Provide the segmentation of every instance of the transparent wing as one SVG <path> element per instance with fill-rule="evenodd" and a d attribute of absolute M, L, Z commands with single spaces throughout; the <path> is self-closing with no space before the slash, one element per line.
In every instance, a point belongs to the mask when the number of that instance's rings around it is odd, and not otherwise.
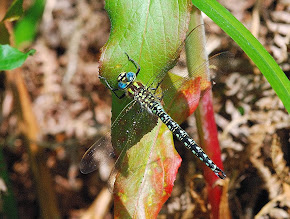
<path fill-rule="evenodd" d="M 201 24 L 197 26 L 189 32 L 185 40 L 180 44 L 178 48 L 172 56 L 173 64 L 175 61 L 175 64 L 173 66 L 177 63 L 179 57 L 187 41 L 192 40 L 193 44 L 191 45 L 194 47 L 198 46 L 200 41 L 198 32 L 199 33 L 204 27 L 204 26 L 205 25 Z M 151 78 L 146 82 L 146 86 L 149 87 L 156 87 L 164 78 L 167 73 L 172 67 L 172 65 L 166 65 L 160 72 L 157 77 Z"/>
<path fill-rule="evenodd" d="M 111 132 L 113 146 L 118 156 L 120 154 L 124 147 L 128 147 L 128 144 L 132 146 L 139 142 L 142 137 L 153 129 L 157 122 L 157 118 L 155 115 L 151 114 L 145 109 L 141 108 L 140 104 L 136 102 L 136 104 L 132 106 L 129 113 L 124 114 L 121 119 L 119 119 L 116 125 L 112 126 L 112 134 Z"/>
<path fill-rule="evenodd" d="M 221 63 L 229 62 L 233 58 L 231 53 L 225 52 L 215 55 L 208 59 L 205 56 L 204 48 L 201 48 L 199 57 L 204 57 L 204 62 L 200 64 L 196 63 L 200 60 L 190 64 L 197 67 L 190 72 L 182 73 L 178 73 L 178 76 L 168 73 L 168 66 L 165 67 L 158 76 L 154 78 L 150 78 L 146 84 L 148 88 L 154 90 L 156 96 L 164 101 L 164 108 L 166 112 L 175 111 L 173 107 L 181 109 L 188 113 L 179 113 L 180 116 L 185 118 L 193 112 L 197 106 L 200 99 L 210 90 L 214 84 L 216 79 L 222 75 L 227 69 L 227 65 L 222 65 L 223 71 L 220 71 L 219 64 Z M 190 42 L 187 48 L 187 51 L 195 50 L 198 47 L 200 47 L 200 31 L 203 31 L 205 25 L 201 24 L 190 31 L 185 40 L 179 47 L 172 59 L 177 60 L 181 51 L 185 45 L 186 42 Z M 176 116 L 172 115 L 173 119 L 179 120 Z M 161 89 L 156 89 L 157 87 Z"/>
<path fill-rule="evenodd" d="M 80 165 L 80 171 L 85 174 L 89 173 L 97 169 L 101 164 L 102 156 L 112 157 L 113 150 L 118 157 L 114 169 L 117 170 L 119 169 L 119 165 L 122 165 L 125 156 L 128 149 L 139 141 L 146 133 L 151 131 L 156 124 L 157 120 L 156 116 L 149 113 L 145 110 L 140 107 L 140 104 L 135 101 L 131 101 L 121 112 L 112 124 L 111 131 L 103 137 L 95 142 L 87 151 L 83 156 Z M 107 153 L 102 153 L 107 150 Z M 115 181 L 110 179 L 109 181 Z"/>
<path fill-rule="evenodd" d="M 109 160 L 113 158 L 113 149 L 111 143 L 110 136 L 110 132 L 108 132 L 105 136 L 96 141 L 86 152 L 83 156 L 80 165 L 80 169 L 81 173 L 86 174 L 87 174 L 94 171 L 99 167 L 101 166 L 104 159 Z"/>
<path fill-rule="evenodd" d="M 162 96 L 165 104 L 164 108 L 169 114 L 172 107 L 176 106 L 176 102 L 178 102 L 178 108 L 183 109 L 188 109 L 189 113 L 193 110 L 192 108 L 198 105 L 199 100 L 214 86 L 216 80 L 224 74 L 224 72 L 221 72 L 219 66 L 220 63 L 230 62 L 233 57 L 231 53 L 227 52 L 223 52 L 225 53 L 220 53 L 211 57 L 206 61 L 193 70 L 193 72 L 188 73 L 184 74 L 174 75 L 168 75 L 164 80 L 161 85 L 162 92 Z M 205 79 L 204 75 L 209 76 L 209 79 Z M 225 66 L 222 71 L 227 71 Z M 189 76 L 194 75 L 193 78 Z M 183 99 L 186 101 L 181 101 Z"/>
<path fill-rule="evenodd" d="M 101 160 L 102 158 L 99 156 L 106 156 L 106 154 L 109 159 L 114 151 L 114 150 L 111 143 L 111 132 L 108 132 L 105 136 L 96 141 L 86 152 L 83 156 L 81 161 L 80 164 L 80 170 L 83 174 L 87 174 L 94 171 L 95 170 L 100 166 Z M 112 127 L 115 127 L 133 107 L 136 103 L 135 101 L 131 101 L 121 112 L 117 118 L 115 120 L 112 125 Z"/>
<path fill-rule="evenodd" d="M 140 151 L 132 153 L 132 150 L 141 150 L 140 147 L 135 147 L 138 142 L 140 142 L 141 138 L 153 129 L 156 125 L 158 119 L 155 115 L 151 114 L 146 110 L 141 108 L 137 102 L 132 110 L 135 112 L 134 117 L 127 120 L 124 120 L 121 122 L 130 123 L 130 127 L 126 129 L 127 135 L 122 137 L 120 133 L 120 127 L 128 127 L 124 123 L 118 128 L 117 126 L 112 129 L 112 137 L 115 141 L 113 144 L 117 145 L 116 151 L 121 151 L 118 155 L 118 159 L 117 159 L 113 169 L 109 178 L 109 191 L 113 192 L 116 174 L 120 174 L 124 177 L 128 177 L 133 178 L 137 175 L 142 174 L 140 171 L 144 166 L 143 161 L 147 161 L 146 155 L 147 151 L 140 153 Z M 129 153 L 135 156 L 142 153 L 142 157 L 138 160 L 141 162 L 129 163 L 135 159 L 129 158 Z M 151 139 L 145 142 L 148 144 L 154 139 Z M 125 115 L 129 117 L 129 114 Z M 135 160 L 139 158 L 136 157 Z M 146 150 L 145 148 L 142 149 Z"/>

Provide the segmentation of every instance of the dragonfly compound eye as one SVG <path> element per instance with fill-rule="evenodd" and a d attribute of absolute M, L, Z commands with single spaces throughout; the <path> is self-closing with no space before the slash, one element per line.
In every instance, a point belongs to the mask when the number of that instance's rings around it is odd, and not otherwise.
<path fill-rule="evenodd" d="M 130 82 L 133 81 L 135 77 L 135 73 L 131 72 L 129 72 L 126 74 L 127 80 L 128 81 Z"/>
<path fill-rule="evenodd" d="M 118 87 L 121 89 L 125 89 L 127 86 L 127 84 L 122 82 L 118 82 Z"/>

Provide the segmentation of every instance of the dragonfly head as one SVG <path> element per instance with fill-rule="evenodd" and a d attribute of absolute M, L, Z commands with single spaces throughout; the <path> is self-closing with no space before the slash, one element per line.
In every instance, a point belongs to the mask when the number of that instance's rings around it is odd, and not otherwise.
<path fill-rule="evenodd" d="M 137 75 L 133 72 L 123 72 L 119 74 L 118 79 L 118 85 L 119 89 L 125 89 L 135 80 L 136 76 Z"/>

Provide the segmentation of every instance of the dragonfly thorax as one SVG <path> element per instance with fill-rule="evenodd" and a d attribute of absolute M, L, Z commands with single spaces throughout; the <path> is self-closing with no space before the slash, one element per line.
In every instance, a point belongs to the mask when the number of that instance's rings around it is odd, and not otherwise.
<path fill-rule="evenodd" d="M 136 74 L 133 72 L 121 72 L 118 77 L 118 85 L 119 89 L 126 89 L 136 78 Z"/>

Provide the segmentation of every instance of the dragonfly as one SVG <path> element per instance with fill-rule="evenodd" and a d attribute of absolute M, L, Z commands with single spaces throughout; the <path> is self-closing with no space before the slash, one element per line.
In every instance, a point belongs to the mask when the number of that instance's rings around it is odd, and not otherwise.
<path fill-rule="evenodd" d="M 112 125 L 112 129 L 117 127 L 124 119 L 126 123 L 125 127 L 129 127 L 131 121 L 131 128 L 127 128 L 126 132 L 127 136 L 127 142 L 133 145 L 137 143 L 133 136 L 137 134 L 138 125 L 149 126 L 149 130 L 153 128 L 159 118 L 164 123 L 177 139 L 183 143 L 185 147 L 191 151 L 195 155 L 203 162 L 221 179 L 225 179 L 226 175 L 209 157 L 197 143 L 190 137 L 188 133 L 179 126 L 166 111 L 163 106 L 162 101 L 164 94 L 160 96 L 156 92 L 162 83 L 162 80 L 158 82 L 155 88 L 151 86 L 156 83 L 153 82 L 145 84 L 138 80 L 137 76 L 142 73 L 140 65 L 126 53 L 125 54 L 129 60 L 135 67 L 136 71 L 121 72 L 117 78 L 118 87 L 115 88 L 111 86 L 105 77 L 99 76 L 100 79 L 104 81 L 108 89 L 110 89 L 118 99 L 122 99 L 125 97 L 131 98 L 131 102 L 123 109 Z M 97 154 L 100 147 L 105 144 L 109 143 L 103 138 L 93 144 L 84 155 L 81 161 L 80 167 L 81 173 L 89 173 L 97 169 L 98 165 L 96 159 Z M 126 116 L 130 112 L 135 111 L 134 117 L 133 115 L 130 122 Z M 190 80 L 190 78 L 186 78 L 176 83 L 183 84 L 183 81 Z M 154 80 L 154 81 L 159 80 L 160 76 Z M 209 65 L 208 61 L 203 65 Z M 140 119 L 135 120 L 136 116 Z M 122 94 L 119 94 L 120 90 Z"/>

